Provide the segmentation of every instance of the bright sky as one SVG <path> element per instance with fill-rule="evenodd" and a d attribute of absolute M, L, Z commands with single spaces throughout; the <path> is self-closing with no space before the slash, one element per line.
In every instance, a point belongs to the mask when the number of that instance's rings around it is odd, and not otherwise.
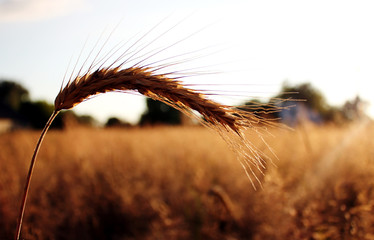
<path fill-rule="evenodd" d="M 114 27 L 119 24 L 103 51 L 102 56 L 122 40 L 135 39 L 166 18 L 167 19 L 141 42 L 147 44 L 166 29 L 172 30 L 149 46 L 144 53 L 169 45 L 194 33 L 190 38 L 157 55 L 159 59 L 197 50 L 195 56 L 218 52 L 181 65 L 181 69 L 187 69 L 191 66 L 206 66 L 205 70 L 224 72 L 217 75 L 201 76 L 197 79 L 206 79 L 209 84 L 229 84 L 219 86 L 227 91 L 229 86 L 234 87 L 237 95 L 249 93 L 253 96 L 270 96 L 279 91 L 281 83 L 286 80 L 292 83 L 297 83 L 309 81 L 326 96 L 330 104 L 339 105 L 359 94 L 363 99 L 374 103 L 374 95 L 372 89 L 374 78 L 374 1 L 368 1 L 321 0 L 309 1 L 296 0 L 292 1 L 220 0 L 209 1 L 193 0 L 184 1 L 160 0 L 155 1 L 145 0 L 109 0 L 105 1 L 91 0 L 0 0 L 0 77 L 18 81 L 30 91 L 33 100 L 41 99 L 53 102 L 62 82 L 65 73 L 70 74 L 77 58 L 83 47 L 84 51 L 81 60 L 85 58 L 103 32 L 107 36 Z M 74 109 L 81 114 L 89 114 L 104 122 L 109 116 L 116 116 L 132 122 L 136 122 L 145 108 L 144 98 L 131 94 L 116 93 L 100 96 L 79 105 Z M 177 22 L 187 17 L 180 25 L 172 28 Z M 369 110 L 374 117 L 374 107 Z M 106 38 L 102 37 L 101 46 Z M 96 53 L 101 47 L 95 47 Z"/>

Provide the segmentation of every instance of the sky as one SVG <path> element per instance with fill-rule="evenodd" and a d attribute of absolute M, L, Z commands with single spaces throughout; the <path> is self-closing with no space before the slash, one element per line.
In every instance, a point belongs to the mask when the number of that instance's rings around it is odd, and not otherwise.
<path fill-rule="evenodd" d="M 230 96 L 216 100 L 233 102 L 254 97 L 265 98 L 276 94 L 284 81 L 294 84 L 310 82 L 324 94 L 330 104 L 338 106 L 358 95 L 363 99 L 374 104 L 374 96 L 371 92 L 374 80 L 374 24 L 374 1 L 320 0 L 313 1 L 293 0 L 277 1 L 233 0 L 194 0 L 184 1 L 160 0 L 156 1 L 144 0 L 131 1 L 127 0 L 0 0 L 0 79 L 16 80 L 28 89 L 33 100 L 46 100 L 52 103 L 60 88 L 65 76 L 75 76 L 81 66 L 87 67 L 93 62 L 97 53 L 102 57 L 118 46 L 118 54 L 129 48 L 137 39 L 141 39 L 132 49 L 144 49 L 137 54 L 138 58 L 149 56 L 144 63 L 150 63 L 165 59 L 172 63 L 181 59 L 181 65 L 171 66 L 171 70 L 180 69 L 194 73 L 207 72 L 212 74 L 200 74 L 196 77 L 186 78 L 186 83 L 193 83 L 195 87 Z M 137 94 L 115 93 L 98 96 L 73 108 L 79 114 L 90 114 L 103 123 L 109 117 L 114 116 L 135 123 L 145 109 L 145 99 Z M 374 106 L 369 106 L 368 113 L 374 117 Z M 113 59 L 109 59 L 103 66 L 109 66 Z"/>

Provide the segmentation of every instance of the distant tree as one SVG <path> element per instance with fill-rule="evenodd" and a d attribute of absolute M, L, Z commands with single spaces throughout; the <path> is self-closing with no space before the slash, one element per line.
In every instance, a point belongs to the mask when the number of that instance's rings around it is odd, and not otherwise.
<path fill-rule="evenodd" d="M 6 80 L 0 80 L 0 105 L 4 106 L 12 110 L 24 120 L 26 124 L 34 128 L 43 128 L 48 119 L 52 113 L 54 109 L 54 105 L 50 104 L 45 101 L 38 101 L 34 102 L 29 99 L 29 93 L 24 87 L 17 83 L 12 81 Z M 56 118 L 52 124 L 52 128 L 63 128 L 63 118 L 68 119 L 66 118 L 74 119 L 77 123 L 91 126 L 95 125 L 96 121 L 93 117 L 86 115 L 80 116 L 76 115 L 73 111 L 62 111 Z"/>
<path fill-rule="evenodd" d="M 129 123 L 125 122 L 121 120 L 116 117 L 110 117 L 107 121 L 105 125 L 107 127 L 129 127 L 132 125 Z"/>
<path fill-rule="evenodd" d="M 154 99 L 147 98 L 147 109 L 145 113 L 141 116 L 140 124 L 142 125 L 151 124 L 171 124 L 175 125 L 177 124 L 181 124 L 181 115 L 180 111 L 177 110 L 162 102 L 153 100 Z"/>
<path fill-rule="evenodd" d="M 368 103 L 360 98 L 361 97 L 357 96 L 352 100 L 347 100 L 343 106 L 342 105 L 342 110 L 341 110 L 343 115 L 346 119 L 351 121 L 356 120 L 358 120 L 366 116 L 365 113 L 366 108 L 368 105 Z"/>
<path fill-rule="evenodd" d="M 121 122 L 118 118 L 114 117 L 112 117 L 108 119 L 105 125 L 107 127 L 117 126 L 121 124 Z"/>
<path fill-rule="evenodd" d="M 339 124 L 339 125 L 347 122 L 347 120 L 348 120 L 344 114 L 343 109 L 342 107 L 335 106 L 331 106 L 328 112 L 325 114 L 324 119 L 326 122 L 330 122 L 332 123 Z"/>
<path fill-rule="evenodd" d="M 93 117 L 89 115 L 77 115 L 74 111 L 70 110 L 66 111 L 64 111 L 60 113 L 62 117 L 62 122 L 61 126 L 65 129 L 74 128 L 80 125 L 88 126 L 91 127 L 96 125 L 97 123 L 96 119 Z"/>
<path fill-rule="evenodd" d="M 281 92 L 276 98 L 283 99 L 290 99 L 290 101 L 284 102 L 283 106 L 290 106 L 296 103 L 300 103 L 310 110 L 320 115 L 323 121 L 327 121 L 336 113 L 332 113 L 335 111 L 327 102 L 325 98 L 321 92 L 309 83 L 304 83 L 296 85 L 291 85 L 285 82 L 282 87 Z"/>
<path fill-rule="evenodd" d="M 78 115 L 77 118 L 78 118 L 78 122 L 81 124 L 89 126 L 93 126 L 97 124 L 97 120 L 93 117 L 89 115 Z"/>
<path fill-rule="evenodd" d="M 53 105 L 48 103 L 45 101 L 38 101 L 34 102 L 29 101 L 21 103 L 20 111 L 19 111 L 29 122 L 31 126 L 31 127 L 39 129 L 43 128 L 45 124 L 48 120 L 52 113 L 54 109 Z M 62 120 L 63 114 L 57 116 L 51 127 L 54 128 L 62 128 Z"/>
<path fill-rule="evenodd" d="M 29 94 L 27 90 L 19 84 L 18 83 L 7 80 L 0 80 L 0 103 L 1 103 L 9 107 L 13 110 L 18 112 L 23 102 L 29 101 Z"/>
<path fill-rule="evenodd" d="M 277 116 L 279 110 L 275 104 L 275 103 L 271 101 L 267 102 L 260 101 L 259 99 L 252 99 L 248 101 L 243 105 L 238 108 L 252 113 L 257 116 L 264 118 L 270 119 L 274 119 L 278 117 Z"/>
<path fill-rule="evenodd" d="M 310 83 L 304 83 L 297 85 L 293 85 L 293 86 L 288 83 L 284 83 L 282 87 L 281 92 L 277 97 L 283 99 L 289 99 L 287 98 L 294 99 L 304 101 L 304 104 L 310 108 L 317 111 L 318 112 L 323 113 L 327 110 L 329 109 L 329 105 L 328 105 L 326 100 L 322 93 L 317 89 L 313 87 Z"/>

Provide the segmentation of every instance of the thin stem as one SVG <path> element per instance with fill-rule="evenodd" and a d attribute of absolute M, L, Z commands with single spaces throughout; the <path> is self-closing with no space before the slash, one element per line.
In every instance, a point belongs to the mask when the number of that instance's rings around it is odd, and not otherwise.
<path fill-rule="evenodd" d="M 42 142 L 47 132 L 53 121 L 60 111 L 54 111 L 47 122 L 43 130 L 35 148 L 30 164 L 29 171 L 26 180 L 25 188 L 24 189 L 23 196 L 20 208 L 17 225 L 16 234 L 16 240 L 19 240 L 21 232 L 21 230 L 26 203 L 29 189 L 32 175 L 35 164 L 36 158 L 40 148 Z"/>

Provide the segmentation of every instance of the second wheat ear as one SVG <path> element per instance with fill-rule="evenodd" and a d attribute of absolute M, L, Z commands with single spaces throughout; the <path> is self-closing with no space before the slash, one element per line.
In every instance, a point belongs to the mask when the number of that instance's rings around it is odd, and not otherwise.
<path fill-rule="evenodd" d="M 235 107 L 224 105 L 209 99 L 202 92 L 189 88 L 171 74 L 167 73 L 163 74 L 158 71 L 158 67 L 144 66 L 134 66 L 123 68 L 124 63 L 116 67 L 101 67 L 95 70 L 90 69 L 85 73 L 77 76 L 66 84 L 60 91 L 56 97 L 54 105 L 54 111 L 45 126 L 37 143 L 30 165 L 23 194 L 17 226 L 16 235 L 17 240 L 20 238 L 23 218 L 32 175 L 38 152 L 45 135 L 53 121 L 61 110 L 70 109 L 82 102 L 88 100 L 95 95 L 109 92 L 118 91 L 122 92 L 135 91 L 143 95 L 163 102 L 185 113 L 190 116 L 195 116 L 206 126 L 210 127 L 218 131 L 223 137 L 234 136 L 239 139 L 239 144 L 233 144 L 233 146 L 242 156 L 240 161 L 254 187 L 253 177 L 260 183 L 251 167 L 259 169 L 264 168 L 264 158 L 249 141 L 246 140 L 242 131 L 249 128 L 254 129 L 256 124 L 263 121 L 263 119 L 247 111 L 239 109 Z M 198 113 L 202 116 L 197 116 L 193 111 Z M 110 66 L 116 65 L 114 61 Z"/>

